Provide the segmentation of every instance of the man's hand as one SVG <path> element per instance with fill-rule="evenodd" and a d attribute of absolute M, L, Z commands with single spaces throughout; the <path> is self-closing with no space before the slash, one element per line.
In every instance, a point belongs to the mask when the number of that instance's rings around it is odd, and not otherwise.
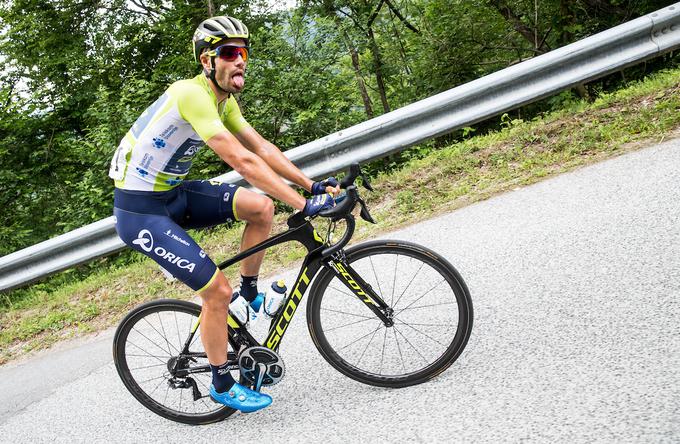
<path fill-rule="evenodd" d="M 324 180 L 315 182 L 312 184 L 311 191 L 312 195 L 319 195 L 327 193 L 331 193 L 333 196 L 337 196 L 340 192 L 339 184 L 336 178 L 331 176 Z"/>
<path fill-rule="evenodd" d="M 322 194 L 318 195 L 306 200 L 305 208 L 302 211 L 305 216 L 311 216 L 315 215 L 321 211 L 327 209 L 329 209 L 335 206 L 335 202 L 332 195 L 330 193 L 326 194 Z"/>

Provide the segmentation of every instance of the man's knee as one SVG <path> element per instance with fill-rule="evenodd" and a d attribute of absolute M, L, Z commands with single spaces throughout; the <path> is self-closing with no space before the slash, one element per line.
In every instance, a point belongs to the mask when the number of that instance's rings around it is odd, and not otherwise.
<path fill-rule="evenodd" d="M 226 310 L 231 300 L 232 294 L 233 292 L 227 280 L 222 273 L 218 273 L 216 278 L 209 287 L 200 293 L 203 303 L 203 307 L 209 310 L 219 310 L 221 311 Z"/>
<path fill-rule="evenodd" d="M 253 210 L 251 214 L 250 222 L 262 225 L 267 225 L 272 223 L 274 212 L 274 205 L 272 199 L 265 196 L 259 196 L 258 200 L 253 206 Z"/>

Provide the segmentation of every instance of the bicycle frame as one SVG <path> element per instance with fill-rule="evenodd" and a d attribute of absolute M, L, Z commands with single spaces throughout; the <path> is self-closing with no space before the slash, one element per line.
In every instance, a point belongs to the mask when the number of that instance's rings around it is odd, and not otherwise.
<path fill-rule="evenodd" d="M 228 334 L 235 342 L 245 346 L 263 346 L 276 351 L 310 283 L 322 267 L 326 267 L 333 271 L 342 283 L 387 325 L 392 325 L 392 320 L 388 317 L 389 307 L 357 273 L 345 262 L 343 249 L 327 257 L 322 253 L 328 245 L 302 213 L 298 213 L 287 219 L 289 229 L 254 246 L 219 264 L 218 268 L 222 270 L 258 252 L 282 243 L 298 241 L 308 250 L 295 283 L 272 322 L 267 336 L 262 344 L 252 337 L 241 322 L 236 318 L 228 316 Z M 189 347 L 200 324 L 200 316 L 184 345 L 181 356 L 190 357 L 197 354 L 189 352 Z M 229 352 L 230 368 L 238 368 L 235 352 Z M 188 373 L 209 371 L 209 366 L 193 367 Z"/>

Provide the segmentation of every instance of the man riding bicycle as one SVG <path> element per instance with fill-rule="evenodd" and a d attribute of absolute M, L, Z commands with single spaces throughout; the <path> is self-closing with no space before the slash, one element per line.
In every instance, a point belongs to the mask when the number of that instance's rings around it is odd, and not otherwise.
<path fill-rule="evenodd" d="M 203 72 L 195 77 L 173 83 L 138 119 L 122 140 L 112 160 L 109 175 L 115 180 L 114 211 L 117 233 L 126 244 L 156 261 L 161 267 L 199 293 L 202 299 L 200 331 L 212 372 L 211 397 L 226 406 L 246 412 L 256 411 L 272 403 L 271 397 L 238 384 L 227 369 L 227 319 L 230 302 L 233 310 L 245 310 L 247 317 L 262 311 L 267 302 L 263 294 L 258 292 L 257 281 L 264 251 L 243 259 L 240 268 L 240 291 L 234 293 L 227 279 L 185 229 L 207 227 L 234 220 L 246 221 L 240 247 L 242 251 L 266 239 L 272 227 L 274 207 L 271 199 L 235 185 L 205 180 L 185 181 L 195 155 L 205 144 L 252 185 L 310 216 L 333 205 L 333 197 L 339 190 L 336 179 L 313 182 L 288 160 L 275 145 L 264 139 L 243 117 L 233 94 L 242 91 L 249 52 L 249 32 L 245 25 L 233 17 L 219 16 L 202 21 L 193 37 L 194 60 L 201 64 Z M 315 196 L 306 200 L 283 181 L 282 177 L 310 192 Z"/>

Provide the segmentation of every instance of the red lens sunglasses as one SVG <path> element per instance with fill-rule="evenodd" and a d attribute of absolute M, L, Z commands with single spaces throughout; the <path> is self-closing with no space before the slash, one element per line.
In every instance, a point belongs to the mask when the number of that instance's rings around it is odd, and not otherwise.
<path fill-rule="evenodd" d="M 225 61 L 235 61 L 238 57 L 240 55 L 245 63 L 248 59 L 249 47 L 245 46 L 222 45 L 218 47 L 213 50 L 208 52 L 209 57 L 216 56 Z"/>

